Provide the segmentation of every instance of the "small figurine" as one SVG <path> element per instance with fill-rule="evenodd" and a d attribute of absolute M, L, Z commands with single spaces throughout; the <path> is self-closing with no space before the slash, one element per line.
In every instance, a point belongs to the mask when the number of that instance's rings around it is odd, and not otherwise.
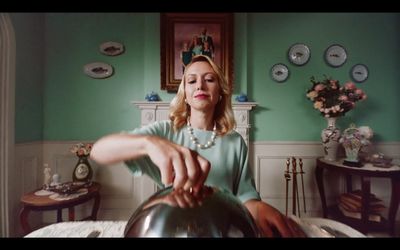
<path fill-rule="evenodd" d="M 160 101 L 160 99 L 158 95 L 158 94 L 153 91 L 151 93 L 146 95 L 145 99 L 148 101 Z"/>
<path fill-rule="evenodd" d="M 243 93 L 242 93 L 236 97 L 235 100 L 239 102 L 247 102 L 248 100 L 247 96 Z"/>
<path fill-rule="evenodd" d="M 47 163 L 45 163 L 44 166 L 44 189 L 48 189 L 51 183 L 51 168 L 49 168 Z"/>

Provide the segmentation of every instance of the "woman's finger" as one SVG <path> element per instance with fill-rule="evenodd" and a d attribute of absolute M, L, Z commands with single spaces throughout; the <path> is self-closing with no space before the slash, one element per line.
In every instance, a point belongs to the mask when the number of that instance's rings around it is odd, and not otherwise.
<path fill-rule="evenodd" d="M 192 194 L 188 191 L 183 191 L 183 197 L 187 205 L 192 208 L 196 206 L 197 206 L 196 201 L 196 200 Z"/>
<path fill-rule="evenodd" d="M 185 191 L 189 191 L 197 182 L 201 173 L 201 169 L 199 164 L 197 160 L 197 154 L 196 152 L 189 149 L 186 149 L 185 154 L 185 161 L 187 173 L 188 178 L 183 188 Z"/>
<path fill-rule="evenodd" d="M 166 186 L 170 185 L 174 180 L 174 173 L 172 163 L 173 162 L 169 161 L 163 166 L 159 167 L 160 170 L 162 183 Z"/>
<path fill-rule="evenodd" d="M 260 223 L 259 222 L 258 226 L 260 230 L 262 235 L 260 236 L 265 237 L 273 237 L 274 235 L 272 230 L 269 224 L 265 221 Z"/>
<path fill-rule="evenodd" d="M 175 175 L 175 180 L 174 178 L 173 185 L 176 190 L 177 189 L 183 188 L 187 180 L 187 171 L 184 160 L 183 160 L 181 154 L 180 156 L 179 154 L 174 156 L 172 162 Z"/>
<path fill-rule="evenodd" d="M 201 190 L 203 185 L 207 178 L 211 167 L 209 161 L 197 154 L 196 158 L 200 168 L 200 174 L 196 183 L 193 188 L 194 194 L 198 194 Z"/>
<path fill-rule="evenodd" d="M 295 221 L 290 218 L 288 218 L 287 221 L 287 223 L 289 227 L 292 232 L 292 235 L 295 237 L 307 237 L 307 236 L 301 228 Z"/>
<path fill-rule="evenodd" d="M 183 196 L 184 190 L 180 188 L 181 189 L 176 190 L 175 194 L 174 192 L 174 197 L 180 208 L 187 208 L 188 206 L 187 202 L 186 202 L 184 197 Z"/>

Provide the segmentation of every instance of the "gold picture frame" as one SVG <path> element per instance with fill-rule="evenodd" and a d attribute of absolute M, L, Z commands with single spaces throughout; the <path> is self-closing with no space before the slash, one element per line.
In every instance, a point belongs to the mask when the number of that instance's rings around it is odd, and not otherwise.
<path fill-rule="evenodd" d="M 181 81 L 184 69 L 184 63 L 189 61 L 190 57 L 196 54 L 203 53 L 209 55 L 223 71 L 227 80 L 232 88 L 233 84 L 233 13 L 161 13 L 160 17 L 161 59 L 161 89 L 170 92 L 176 92 Z M 201 49 L 199 48 L 201 42 Z"/>

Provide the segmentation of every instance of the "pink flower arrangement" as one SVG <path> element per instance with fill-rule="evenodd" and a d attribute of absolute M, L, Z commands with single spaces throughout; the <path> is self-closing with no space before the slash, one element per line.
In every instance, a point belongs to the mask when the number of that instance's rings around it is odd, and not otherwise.
<path fill-rule="evenodd" d="M 344 86 L 340 86 L 339 81 L 329 78 L 324 75 L 325 79 L 321 81 L 317 81 L 314 76 L 310 79 L 313 85 L 307 92 L 306 96 L 314 103 L 314 108 L 318 110 L 325 117 L 334 117 L 343 116 L 349 111 L 354 108 L 357 101 L 363 100 L 367 98 L 367 95 L 352 82 L 346 82 Z"/>
<path fill-rule="evenodd" d="M 89 143 L 79 143 L 74 145 L 70 148 L 70 152 L 73 153 L 75 153 L 78 157 L 81 156 L 86 156 L 90 155 L 90 154 L 92 147 L 93 144 Z"/>

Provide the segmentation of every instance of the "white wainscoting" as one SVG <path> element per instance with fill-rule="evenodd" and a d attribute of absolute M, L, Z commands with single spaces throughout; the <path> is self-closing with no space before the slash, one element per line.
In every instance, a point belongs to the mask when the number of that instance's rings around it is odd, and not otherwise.
<path fill-rule="evenodd" d="M 89 159 L 94 172 L 94 180 L 102 184 L 100 208 L 98 216 L 98 220 L 127 220 L 136 208 L 146 199 L 156 191 L 155 185 L 147 176 L 139 177 L 134 177 L 123 164 L 118 164 L 111 166 L 100 166 Z M 22 194 L 33 190 L 42 186 L 44 177 L 43 170 L 43 164 L 47 163 L 52 170 L 51 174 L 57 173 L 61 175 L 61 182 L 72 181 L 72 172 L 78 160 L 76 156 L 69 151 L 70 147 L 78 141 L 63 141 L 61 142 L 39 142 L 19 144 L 16 145 L 16 167 L 19 169 L 21 178 L 18 182 L 20 186 L 17 197 L 21 197 Z M 43 224 L 52 223 L 56 221 L 56 211 L 48 211 L 44 212 L 31 212 L 29 216 L 29 223 L 33 229 Z M 85 217 L 90 213 L 93 202 L 81 205 L 75 207 L 76 219 Z M 63 220 L 67 220 L 68 216 L 66 208 L 63 212 Z M 21 206 L 15 209 L 14 216 L 17 217 Z M 21 227 L 18 225 L 17 232 L 22 235 Z"/>
<path fill-rule="evenodd" d="M 304 163 L 304 182 L 307 213 L 301 210 L 301 216 L 322 216 L 319 193 L 316 185 L 314 171 L 316 158 L 322 155 L 322 148 L 319 142 L 269 142 L 250 142 L 250 163 L 254 170 L 256 185 L 261 195 L 263 200 L 278 208 L 281 212 L 285 213 L 285 189 L 284 174 L 286 158 L 293 156 L 302 158 Z M 135 177 L 121 164 L 110 166 L 99 166 L 90 160 L 94 173 L 94 180 L 102 184 L 100 208 L 98 216 L 98 220 L 127 220 L 137 207 L 152 194 L 156 191 L 156 186 L 147 176 Z M 60 174 L 63 181 L 70 181 L 72 177 L 72 172 L 78 159 L 74 154 L 70 153 L 69 148 L 77 141 L 64 141 L 60 142 L 39 142 L 16 145 L 16 166 L 20 172 L 21 180 L 16 180 L 20 185 L 19 198 L 23 193 L 42 186 L 43 180 L 43 163 L 48 163 L 52 170 L 52 175 L 55 171 Z M 343 177 L 332 172 L 325 171 L 325 182 L 328 202 L 334 202 L 337 194 L 345 191 L 345 182 Z M 371 190 L 386 202 L 389 207 L 390 191 L 390 182 L 386 179 L 373 178 Z M 42 213 L 30 212 L 30 223 L 33 227 L 39 223 L 53 223 L 56 218 L 55 210 Z M 400 161 L 400 143 L 382 143 L 375 146 L 376 150 L 394 158 Z M 76 207 L 76 218 L 80 218 L 90 212 L 91 204 L 86 204 Z M 289 192 L 289 211 L 291 211 L 291 192 Z M 67 211 L 64 211 L 63 219 L 67 221 Z M 19 208 L 14 211 L 14 216 L 18 216 Z M 298 181 L 300 187 L 301 181 L 299 176 Z M 302 199 L 301 187 L 299 193 Z M 400 219 L 399 212 L 396 217 Z"/>
<path fill-rule="evenodd" d="M 8 182 L 16 186 L 15 190 L 17 190 L 14 198 L 19 201 L 21 196 L 25 193 L 33 190 L 40 186 L 41 180 L 42 165 L 43 149 L 42 143 L 38 142 L 36 143 L 26 143 L 16 144 L 15 151 L 15 164 L 17 175 L 20 178 L 16 180 L 11 180 Z M 42 220 L 42 213 L 32 213 L 29 219 L 30 225 L 34 226 L 40 224 Z M 19 213 L 22 206 L 18 202 L 18 206 L 12 211 L 15 221 L 19 222 Z M 22 235 L 22 230 L 20 224 L 15 225 L 15 231 L 17 235 Z"/>

